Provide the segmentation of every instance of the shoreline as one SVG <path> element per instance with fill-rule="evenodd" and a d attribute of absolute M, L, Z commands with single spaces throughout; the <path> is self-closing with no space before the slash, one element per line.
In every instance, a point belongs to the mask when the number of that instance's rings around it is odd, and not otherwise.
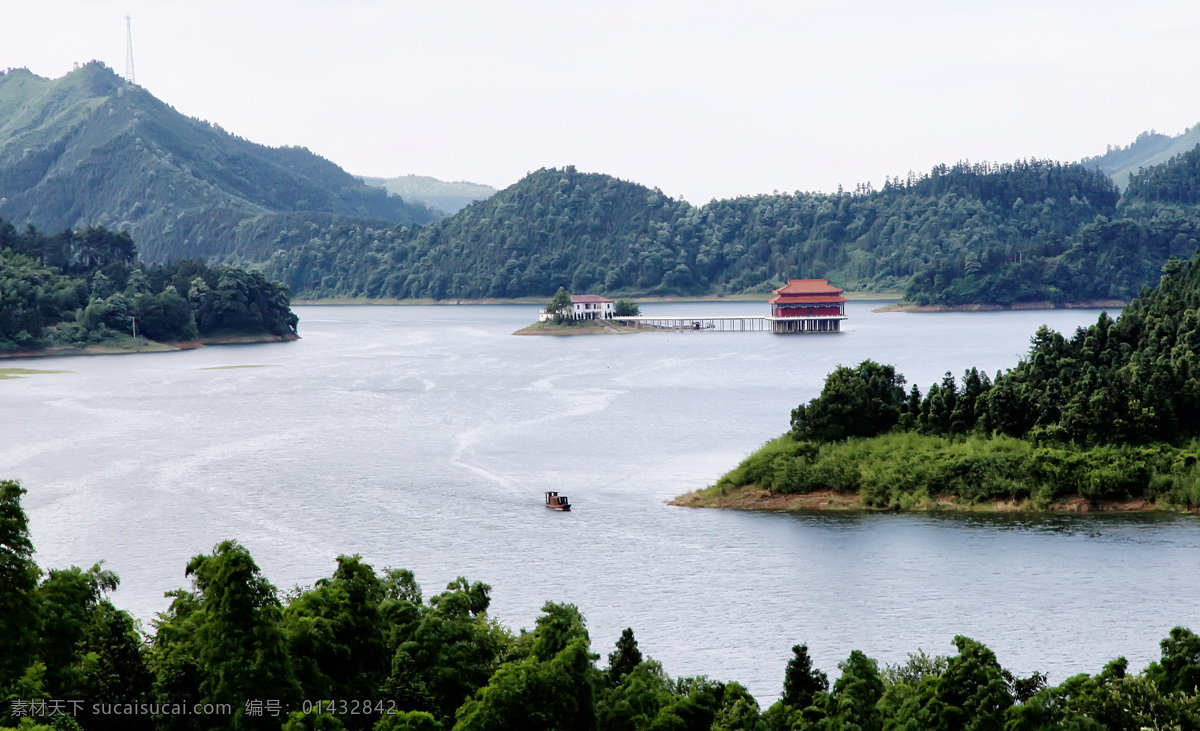
<path fill-rule="evenodd" d="M 140 338 L 135 342 L 131 337 L 119 342 L 100 343 L 81 347 L 64 345 L 58 345 L 36 350 L 0 353 L 0 360 L 38 358 L 135 354 L 140 353 L 173 352 L 211 346 L 253 344 L 276 342 L 288 342 L 301 339 L 298 335 L 277 335 L 269 334 L 247 335 L 229 334 L 204 337 L 189 341 L 159 342 Z"/>
<path fill-rule="evenodd" d="M 1073 302 L 1056 303 L 1049 301 L 1020 302 L 1009 305 L 993 304 L 935 305 L 917 305 L 903 302 L 899 302 L 872 310 L 876 313 L 912 312 L 927 313 L 952 312 L 982 312 L 1024 310 L 1085 309 L 1097 309 L 1122 308 L 1128 305 L 1128 301 L 1112 299 L 1096 299 Z"/>
<path fill-rule="evenodd" d="M 632 328 L 618 325 L 606 320 L 581 321 L 586 324 L 556 324 L 552 322 L 539 322 L 525 327 L 512 333 L 512 335 L 525 336 L 570 336 L 616 334 L 627 334 L 652 331 L 639 328 Z"/>
<path fill-rule="evenodd" d="M 290 304 L 299 306 L 314 305 L 337 306 L 427 306 L 486 305 L 546 305 L 547 297 L 489 298 L 463 298 L 436 300 L 427 298 L 409 299 L 377 298 L 361 298 L 293 298 Z M 773 293 L 750 293 L 725 295 L 635 296 L 612 295 L 613 299 L 630 299 L 640 304 L 704 302 L 767 302 Z M 891 301 L 901 299 L 902 292 L 845 292 L 844 296 L 851 301 Z"/>
<path fill-rule="evenodd" d="M 666 504 L 679 507 L 791 513 L 820 512 L 847 512 L 978 513 L 1048 513 L 1053 514 L 1076 513 L 1185 513 L 1200 514 L 1200 510 L 1166 507 L 1145 499 L 1089 501 L 1079 495 L 1057 500 L 1045 507 L 1034 506 L 1031 500 L 998 500 L 970 503 L 945 495 L 934 496 L 902 511 L 865 505 L 857 493 L 839 493 L 831 491 L 818 491 L 800 494 L 773 494 L 769 490 L 755 486 L 724 488 L 712 486 L 673 498 Z"/>

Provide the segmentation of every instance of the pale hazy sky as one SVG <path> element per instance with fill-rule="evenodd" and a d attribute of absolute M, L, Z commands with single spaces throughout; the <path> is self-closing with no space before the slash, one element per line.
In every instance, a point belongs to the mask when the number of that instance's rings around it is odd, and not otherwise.
<path fill-rule="evenodd" d="M 846 188 L 960 159 L 1006 161 L 1028 157 L 1074 160 L 1131 141 L 1146 128 L 1174 134 L 1200 121 L 1200 0 L 862 0 L 858 2 L 615 0 L 596 2 L 321 0 L 0 0 L 0 68 L 27 67 L 41 76 L 58 77 L 78 63 L 97 58 L 122 74 L 125 67 L 125 13 L 132 14 L 137 81 L 174 108 L 262 144 L 304 146 L 357 174 L 387 176 L 413 173 L 506 186 L 535 168 L 570 164 L 647 184 L 694 202 L 761 192 Z"/>

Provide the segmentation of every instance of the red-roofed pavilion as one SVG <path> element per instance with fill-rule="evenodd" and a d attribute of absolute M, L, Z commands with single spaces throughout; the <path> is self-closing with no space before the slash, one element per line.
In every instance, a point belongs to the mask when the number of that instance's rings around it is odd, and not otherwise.
<path fill-rule="evenodd" d="M 824 279 L 792 279 L 784 286 L 774 290 L 775 296 L 770 301 L 775 333 L 840 332 L 840 321 L 845 319 L 845 299 L 842 295 L 843 290 L 830 284 Z"/>

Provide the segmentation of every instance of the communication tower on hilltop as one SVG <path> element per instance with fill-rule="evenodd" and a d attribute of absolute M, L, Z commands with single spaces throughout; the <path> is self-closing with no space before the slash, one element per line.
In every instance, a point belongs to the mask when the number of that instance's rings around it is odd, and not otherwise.
<path fill-rule="evenodd" d="M 125 77 L 127 82 L 132 85 L 136 84 L 135 78 L 133 49 L 131 27 L 131 17 L 128 13 L 126 16 L 127 26 L 127 45 L 126 68 Z"/>

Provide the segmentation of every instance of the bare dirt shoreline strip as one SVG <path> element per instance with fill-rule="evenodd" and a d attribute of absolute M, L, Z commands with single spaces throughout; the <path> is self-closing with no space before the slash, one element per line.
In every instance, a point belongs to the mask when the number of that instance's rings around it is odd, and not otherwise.
<path fill-rule="evenodd" d="M 774 512 L 840 512 L 851 511 L 874 512 L 898 512 L 891 509 L 865 505 L 858 494 L 821 491 L 802 494 L 776 494 L 758 486 L 745 486 L 737 488 L 720 488 L 712 487 L 686 494 L 669 501 L 671 506 Z M 1012 513 L 1018 512 L 1041 513 L 1070 513 L 1189 512 L 1200 514 L 1200 509 L 1189 511 L 1172 507 L 1165 507 L 1146 499 L 1091 501 L 1076 495 L 1056 501 L 1045 507 L 1035 506 L 1030 500 L 999 500 L 971 503 L 946 495 L 938 495 L 899 512 Z"/>
<path fill-rule="evenodd" d="M 294 341 L 301 338 L 297 335 L 281 335 L 264 334 L 260 335 L 224 335 L 201 338 L 195 340 L 164 343 L 139 339 L 137 343 L 99 344 L 82 347 L 70 346 L 52 346 L 44 349 L 0 353 L 0 359 L 12 359 L 130 354 L 139 353 L 168 352 L 196 349 L 201 347 L 221 345 L 251 344 Z"/>
<path fill-rule="evenodd" d="M 902 302 L 886 305 L 872 311 L 878 313 L 907 312 L 937 313 L 942 312 L 981 312 L 1015 310 L 1087 309 L 1123 308 L 1128 305 L 1128 301 L 1113 299 L 1097 299 L 1074 302 L 1058 303 L 1043 301 L 1014 303 L 1010 305 L 992 304 L 936 305 L 918 305 Z"/>

